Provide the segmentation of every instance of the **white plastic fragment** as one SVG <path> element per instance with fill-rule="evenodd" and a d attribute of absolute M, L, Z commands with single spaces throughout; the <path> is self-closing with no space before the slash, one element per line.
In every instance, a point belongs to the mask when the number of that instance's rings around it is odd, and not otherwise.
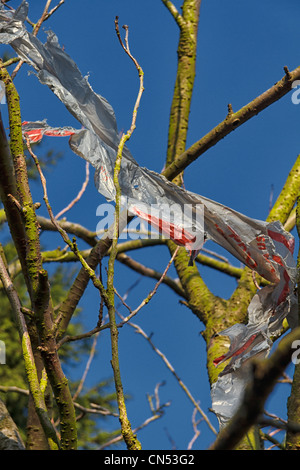
<path fill-rule="evenodd" d="M 178 187 L 159 174 L 139 166 L 128 149 L 124 148 L 120 178 L 123 202 L 129 211 L 150 223 L 178 244 L 186 247 L 194 257 L 206 239 L 210 239 L 222 246 L 240 261 L 271 283 L 256 293 L 248 308 L 248 325 L 235 325 L 220 333 L 230 338 L 229 352 L 220 358 L 215 358 L 215 367 L 226 360 L 231 359 L 212 388 L 212 408 L 217 415 L 221 426 L 232 416 L 241 400 L 248 377 L 248 360 L 255 357 L 267 355 L 272 345 L 271 337 L 279 333 L 283 319 L 287 318 L 291 327 L 295 326 L 297 317 L 294 290 L 296 279 L 296 265 L 293 257 L 294 241 L 292 235 L 285 231 L 279 222 L 268 223 L 250 218 L 216 202 Z M 48 86 L 85 129 L 50 127 L 46 121 L 23 123 L 23 133 L 34 143 L 46 136 L 68 136 L 71 149 L 78 155 L 90 162 L 95 169 L 95 184 L 99 192 L 108 200 L 115 200 L 113 173 L 119 139 L 116 121 L 113 109 L 105 99 L 93 91 L 86 78 L 82 76 L 75 63 L 60 46 L 54 33 L 50 32 L 45 44 L 27 31 L 24 25 L 28 10 L 28 3 L 24 1 L 16 11 L 7 11 L 4 5 L 0 5 L 0 43 L 11 45 L 19 56 L 34 68 L 40 82 Z"/>

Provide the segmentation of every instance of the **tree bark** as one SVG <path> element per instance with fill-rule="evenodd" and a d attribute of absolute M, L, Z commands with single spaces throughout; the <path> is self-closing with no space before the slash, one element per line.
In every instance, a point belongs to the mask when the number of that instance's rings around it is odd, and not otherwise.
<path fill-rule="evenodd" d="M 15 423 L 10 416 L 6 407 L 0 398 L 0 451 L 5 450 L 25 450 L 24 444 L 20 435 L 17 427 Z"/>

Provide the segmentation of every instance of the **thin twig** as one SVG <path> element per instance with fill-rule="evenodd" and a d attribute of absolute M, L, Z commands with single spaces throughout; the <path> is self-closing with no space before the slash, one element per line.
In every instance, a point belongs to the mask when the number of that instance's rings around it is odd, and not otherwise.
<path fill-rule="evenodd" d="M 0 385 L 0 392 L 7 393 L 13 392 L 14 393 L 18 393 L 22 395 L 29 396 L 29 390 L 27 389 L 23 389 L 19 387 L 15 386 L 4 386 Z"/>
<path fill-rule="evenodd" d="M 34 27 L 33 34 L 35 36 L 36 36 L 43 22 L 44 22 L 46 17 L 48 13 L 49 8 L 52 0 L 47 0 L 46 4 L 43 11 L 42 15 Z"/>
<path fill-rule="evenodd" d="M 123 42 L 120 33 L 119 29 L 119 25 L 118 21 L 120 17 L 116 16 L 115 21 L 115 28 L 117 35 L 117 36 L 122 47 L 126 53 L 131 59 L 133 62 L 139 73 L 140 79 L 142 75 L 143 77 L 143 72 L 138 62 L 135 58 L 131 53 L 129 47 L 128 38 L 129 30 L 127 25 L 122 26 L 126 30 L 125 41 L 125 45 Z M 139 103 L 141 95 L 143 91 L 143 82 L 140 83 L 140 88 L 136 105 L 136 108 L 138 108 Z M 133 126 L 135 126 L 136 116 L 136 112 L 133 118 L 131 128 L 133 131 Z"/>
<path fill-rule="evenodd" d="M 158 289 L 158 288 L 163 281 L 167 273 L 177 254 L 179 247 L 177 247 L 169 262 L 162 275 L 158 282 L 156 284 L 154 288 L 149 294 L 140 304 L 135 310 L 131 311 L 128 305 L 126 305 L 123 301 L 122 297 L 117 294 L 125 306 L 129 309 L 131 313 L 120 323 L 119 322 L 118 327 L 121 327 L 126 323 L 140 311 L 142 307 L 149 303 L 149 302 L 156 293 Z"/>
<path fill-rule="evenodd" d="M 87 374 L 89 370 L 93 359 L 95 355 L 96 350 L 96 346 L 99 333 L 99 331 L 94 337 L 92 346 L 90 352 L 88 360 L 83 374 L 76 391 L 73 396 L 73 401 L 75 401 L 79 395 L 83 387 L 84 383 L 86 379 Z"/>
<path fill-rule="evenodd" d="M 57 343 L 57 349 L 61 348 L 64 343 L 68 342 L 72 342 L 81 340 L 89 338 L 94 335 L 100 332 L 103 328 L 99 327 L 101 326 L 96 326 L 96 327 L 89 331 L 85 333 L 83 333 L 79 335 L 67 335 L 63 336 L 61 340 Z"/>
<path fill-rule="evenodd" d="M 192 416 L 192 422 L 194 431 L 194 435 L 190 441 L 188 445 L 187 449 L 190 450 L 192 449 L 193 445 L 199 436 L 200 434 L 200 432 L 197 427 L 198 423 L 196 420 L 197 408 L 194 408 Z"/>
<path fill-rule="evenodd" d="M 265 432 L 260 431 L 260 435 L 262 439 L 270 441 L 273 445 L 266 449 L 264 450 L 270 450 L 275 446 L 282 450 L 285 450 L 285 446 L 268 433 L 263 433 Z"/>
<path fill-rule="evenodd" d="M 127 254 L 123 253 L 118 253 L 117 260 L 131 269 L 145 277 L 149 277 L 158 280 L 162 278 L 162 273 L 146 266 L 128 256 Z M 186 299 L 186 295 L 179 282 L 175 280 L 168 276 L 165 276 L 161 282 L 170 287 L 176 294 Z"/>
<path fill-rule="evenodd" d="M 119 180 L 119 176 L 121 168 L 122 156 L 125 143 L 129 140 L 136 127 L 136 123 L 137 113 L 144 88 L 143 83 L 143 78 L 144 74 L 142 69 L 130 52 L 128 42 L 128 27 L 126 27 L 126 45 L 124 45 L 120 35 L 118 23 L 118 17 L 115 18 L 115 29 L 120 42 L 124 50 L 134 63 L 137 69 L 139 75 L 140 83 L 139 89 L 133 111 L 131 125 L 126 134 L 122 134 L 118 148 L 114 169 L 113 179 L 116 192 L 115 201 L 114 230 L 110 254 L 108 262 L 107 285 L 107 304 L 109 319 L 112 358 L 111 362 L 113 370 L 120 419 L 122 435 L 127 446 L 128 450 L 141 450 L 141 444 L 133 433 L 131 424 L 128 418 L 120 370 L 118 346 L 118 330 L 116 322 L 115 309 L 114 269 L 117 252 L 117 242 L 119 233 L 120 223 L 121 191 Z"/>
<path fill-rule="evenodd" d="M 152 422 L 162 417 L 164 413 L 164 408 L 170 405 L 170 403 L 168 402 L 162 405 L 160 405 L 158 394 L 159 387 L 163 384 L 160 383 L 156 385 L 154 393 L 155 394 L 156 404 L 155 408 L 153 408 L 152 403 L 153 402 L 149 403 L 152 414 L 152 416 L 148 418 L 140 425 L 133 430 L 133 433 L 137 434 L 136 433 L 147 426 Z M 98 450 L 102 450 L 108 447 L 121 441 L 123 437 L 122 435 L 118 435 L 99 447 Z"/>
<path fill-rule="evenodd" d="M 110 410 L 104 408 L 96 405 L 91 404 L 91 408 L 88 408 L 83 406 L 76 402 L 74 402 L 74 407 L 78 409 L 83 412 L 83 415 L 88 414 L 97 414 L 105 416 L 111 416 L 118 417 L 118 414 L 110 411 Z"/>
<path fill-rule="evenodd" d="M 89 162 L 86 162 L 86 176 L 82 186 L 76 197 L 63 209 L 55 216 L 55 219 L 57 219 L 61 217 L 64 213 L 68 211 L 80 200 L 82 196 L 85 191 L 89 181 Z"/>
<path fill-rule="evenodd" d="M 163 3 L 169 11 L 178 25 L 180 29 L 183 29 L 186 25 L 185 21 L 184 19 L 175 6 L 170 0 L 162 0 Z"/>
<path fill-rule="evenodd" d="M 201 252 L 206 253 L 214 257 L 215 258 L 217 258 L 222 261 L 228 264 L 230 264 L 228 259 L 225 257 L 211 250 L 203 248 L 201 248 Z"/>
<path fill-rule="evenodd" d="M 49 13 L 47 13 L 44 19 L 44 21 L 48 20 L 59 7 L 64 4 L 65 0 L 60 0 L 60 1 L 56 6 L 51 9 Z"/>
<path fill-rule="evenodd" d="M 151 339 L 144 331 L 140 326 L 131 322 L 127 323 L 134 328 L 136 332 L 142 335 L 148 342 L 152 348 L 156 353 L 163 361 L 167 367 L 171 372 L 176 379 L 180 386 L 198 411 L 214 434 L 217 434 L 217 432 L 205 413 L 200 407 L 198 403 L 194 398 L 186 385 L 184 384 L 167 358 L 154 344 Z M 124 322 L 124 318 L 119 312 L 119 315 Z"/>
<path fill-rule="evenodd" d="M 290 377 L 284 372 L 282 375 L 282 379 L 280 379 L 279 378 L 278 383 L 287 383 L 291 385 L 292 385 L 293 381 L 291 377 Z"/>
<path fill-rule="evenodd" d="M 9 0 L 1 0 L 1 3 L 7 7 L 9 9 L 13 11 L 14 11 L 14 8 L 9 5 L 7 5 L 8 1 L 11 1 Z"/>
<path fill-rule="evenodd" d="M 70 248 L 78 258 L 84 268 L 88 273 L 94 285 L 99 291 L 105 302 L 107 301 L 105 289 L 100 281 L 97 277 L 94 270 L 90 267 L 78 249 L 75 239 L 73 239 L 73 242 L 70 240 L 65 230 L 63 229 L 55 218 L 51 207 L 49 201 L 47 191 L 47 187 L 46 180 L 41 169 L 38 158 L 37 157 L 32 150 L 29 139 L 26 137 L 26 142 L 28 150 L 34 161 L 36 165 L 41 181 L 44 193 L 44 200 L 52 223 L 56 228 L 62 237 L 65 242 Z"/>

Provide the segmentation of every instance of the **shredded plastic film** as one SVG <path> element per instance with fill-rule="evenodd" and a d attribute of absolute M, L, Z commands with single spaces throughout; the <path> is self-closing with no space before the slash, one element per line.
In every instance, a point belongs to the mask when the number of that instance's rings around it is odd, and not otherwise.
<path fill-rule="evenodd" d="M 129 212 L 145 220 L 179 245 L 186 247 L 191 253 L 193 259 L 207 239 L 213 240 L 270 283 L 255 294 L 248 308 L 248 325 L 236 324 L 220 333 L 230 339 L 230 350 L 223 356 L 215 359 L 214 363 L 216 367 L 226 360 L 231 359 L 212 388 L 212 407 L 222 427 L 231 418 L 240 402 L 249 376 L 247 364 L 250 358 L 267 355 L 272 345 L 271 337 L 279 333 L 285 317 L 292 328 L 296 323 L 296 299 L 294 292 L 296 277 L 296 265 L 293 257 L 294 241 L 293 236 L 284 230 L 280 222 L 269 223 L 253 219 L 209 199 L 178 187 L 159 174 L 138 165 L 126 146 L 123 153 L 119 182 L 122 194 L 122 202 Z M 78 155 L 91 163 L 95 170 L 95 184 L 99 192 L 109 201 L 115 200 L 115 188 L 113 182 L 113 175 L 119 136 L 114 111 L 108 102 L 101 96 L 93 91 L 87 79 L 83 77 L 76 64 L 60 46 L 54 33 L 50 31 L 45 44 L 26 30 L 24 23 L 28 13 L 28 4 L 24 0 L 16 11 L 6 10 L 4 5 L 0 5 L 0 43 L 11 45 L 20 58 L 33 67 L 40 82 L 48 86 L 84 128 L 78 129 L 67 127 L 50 127 L 46 121 L 23 123 L 23 134 L 32 142 L 39 142 L 45 136 L 68 136 L 71 149 Z"/>

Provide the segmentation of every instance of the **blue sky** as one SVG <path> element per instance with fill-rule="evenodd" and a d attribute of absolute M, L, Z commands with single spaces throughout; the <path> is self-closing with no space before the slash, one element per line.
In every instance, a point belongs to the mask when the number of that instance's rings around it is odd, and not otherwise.
<path fill-rule="evenodd" d="M 145 1 L 123 0 L 67 1 L 41 28 L 39 37 L 44 43 L 46 30 L 51 29 L 57 34 L 60 43 L 75 61 L 84 75 L 88 74 L 93 89 L 107 99 L 115 110 L 119 129 L 127 130 L 138 88 L 138 78 L 135 68 L 119 45 L 114 28 L 114 19 L 118 14 L 120 25 L 128 24 L 131 53 L 138 59 L 145 73 L 145 89 L 138 114 L 137 127 L 128 145 L 134 157 L 141 166 L 160 172 L 165 161 L 169 113 L 175 77 L 178 27 L 160 0 Z M 298 66 L 300 32 L 298 25 L 300 5 L 297 1 L 268 0 L 247 2 L 232 0 L 202 0 L 198 40 L 197 72 L 189 126 L 188 145 L 192 144 L 226 117 L 228 102 L 237 110 L 269 88 L 284 75 L 283 68 L 286 64 L 291 71 Z M 227 205 L 251 217 L 264 220 L 268 215 L 271 187 L 276 199 L 299 152 L 300 107 L 293 104 L 289 94 L 225 138 L 186 169 L 184 181 L 187 189 Z M 128 414 L 134 428 L 151 415 L 146 394 L 152 394 L 157 383 L 166 382 L 160 390 L 161 403 L 171 402 L 163 417 L 145 428 L 138 436 L 144 449 L 172 449 L 171 437 L 178 449 L 186 449 L 193 436 L 192 419 L 193 407 L 173 377 L 143 338 L 127 326 L 120 331 L 121 370 L 125 392 L 132 396 L 128 403 Z M 190 311 L 178 303 L 178 299 L 166 286 L 161 286 L 158 293 L 136 318 L 136 322 L 149 334 L 153 332 L 153 342 L 166 356 L 216 428 L 216 418 L 208 410 L 211 405 L 205 363 L 205 344 L 200 334 L 204 327 Z M 22 120 L 47 119 L 52 126 L 79 125 L 47 87 L 41 86 L 34 75 L 28 75 L 29 69 L 25 64 L 15 80 L 21 98 Z M 42 150 L 51 148 L 64 152 L 64 157 L 47 176 L 49 197 L 55 213 L 64 208 L 77 193 L 84 179 L 85 162 L 70 151 L 67 139 L 46 139 L 43 143 Z M 92 178 L 82 199 L 68 214 L 68 218 L 95 230 L 97 224 L 96 207 L 105 201 L 95 189 Z M 88 375 L 88 383 L 92 384 L 111 375 L 109 334 L 104 331 L 98 340 L 97 357 Z M 217 295 L 229 297 L 237 282 L 207 268 L 199 268 L 209 287 Z M 166 248 L 158 247 L 131 254 L 134 258 L 162 272 L 170 258 Z M 98 309 L 98 293 L 90 286 L 81 304 L 87 330 L 95 326 Z M 115 283 L 122 296 L 140 277 L 119 264 Z M 134 308 L 154 287 L 154 281 L 142 278 L 126 300 Z M 268 406 L 270 411 L 284 416 L 288 385 L 283 385 Z M 199 425 L 201 433 L 193 448 L 205 450 L 215 437 L 204 422 Z M 42 12 L 44 2 L 30 0 L 30 18 L 36 22 Z M 53 249 L 62 243 L 55 234 L 41 240 Z M 33 185 L 34 200 L 43 201 L 39 183 Z M 214 251 L 225 254 L 218 246 L 208 245 Z M 21 2 L 13 0 L 9 4 L 14 7 Z M 48 215 L 43 206 L 38 213 Z M 174 1 L 178 9 L 182 2 Z"/>

